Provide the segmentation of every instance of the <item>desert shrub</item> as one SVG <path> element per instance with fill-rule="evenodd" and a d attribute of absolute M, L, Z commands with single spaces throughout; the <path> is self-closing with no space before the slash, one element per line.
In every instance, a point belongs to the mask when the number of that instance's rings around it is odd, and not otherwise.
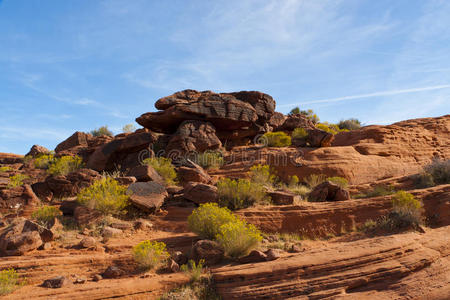
<path fill-rule="evenodd" d="M 55 159 L 49 164 L 47 172 L 52 175 L 66 175 L 77 170 L 81 168 L 83 164 L 82 162 L 82 158 L 78 156 L 63 156 Z"/>
<path fill-rule="evenodd" d="M 300 184 L 300 182 L 299 178 L 295 175 L 289 178 L 289 182 L 284 188 L 295 194 L 302 196 L 302 198 L 305 198 L 307 194 L 309 194 L 311 191 L 312 190 L 308 187 L 302 184 Z"/>
<path fill-rule="evenodd" d="M 292 133 L 291 135 L 292 139 L 304 139 L 308 137 L 308 132 L 303 128 L 295 128 Z"/>
<path fill-rule="evenodd" d="M 355 196 L 355 198 L 368 198 L 382 196 L 390 195 L 394 193 L 395 193 L 395 191 L 394 187 L 390 186 L 378 185 L 380 186 L 376 186 L 371 190 L 366 192 Z"/>
<path fill-rule="evenodd" d="M 55 162 L 55 158 L 53 154 L 43 154 L 39 156 L 34 160 L 34 165 L 36 168 L 43 169 L 47 169 L 51 163 Z"/>
<path fill-rule="evenodd" d="M 251 224 L 248 224 L 244 221 L 239 219 L 233 222 L 229 222 L 219 227 L 219 231 L 216 237 L 217 242 L 224 248 L 225 254 L 233 258 L 238 258 L 246 255 L 252 250 L 256 248 L 262 239 L 261 234 L 257 228 Z"/>
<path fill-rule="evenodd" d="M 219 205 L 227 207 L 233 210 L 239 209 L 251 206 L 256 203 L 261 204 L 265 204 L 271 201 L 270 200 L 266 193 L 264 186 L 246 179 L 239 179 L 235 180 L 227 178 L 222 178 L 217 185 L 218 191 Z"/>
<path fill-rule="evenodd" d="M 448 160 L 433 159 L 433 160 L 429 165 L 425 166 L 424 171 L 430 174 L 432 177 L 435 184 L 446 184 L 450 183 L 450 159 Z"/>
<path fill-rule="evenodd" d="M 291 145 L 291 137 L 285 133 L 283 132 L 268 132 L 263 135 L 268 147 L 286 147 Z"/>
<path fill-rule="evenodd" d="M 153 268 L 157 267 L 166 262 L 166 261 L 170 256 L 166 249 L 166 243 L 154 241 L 146 240 L 134 246 L 132 251 L 134 260 L 138 264 L 140 268 L 147 270 L 153 269 Z"/>
<path fill-rule="evenodd" d="M 413 176 L 414 183 L 417 188 L 425 188 L 434 186 L 437 184 L 435 184 L 433 176 L 429 173 L 425 172 L 423 172 Z"/>
<path fill-rule="evenodd" d="M 336 184 L 342 188 L 347 188 L 348 186 L 348 180 L 345 178 L 337 176 L 333 176 L 335 177 L 328 177 L 326 180 Z"/>
<path fill-rule="evenodd" d="M 136 129 L 136 127 L 132 124 L 127 124 L 123 126 L 122 131 L 125 133 L 130 133 L 135 131 Z"/>
<path fill-rule="evenodd" d="M 326 181 L 326 176 L 322 174 L 312 174 L 307 177 L 303 179 L 304 183 L 310 188 L 312 189 L 318 185 Z"/>
<path fill-rule="evenodd" d="M 359 230 L 365 232 L 369 232 L 377 228 L 378 224 L 377 222 L 371 219 L 367 220 L 366 220 L 363 225 L 359 228 Z"/>
<path fill-rule="evenodd" d="M 320 121 L 319 117 L 315 114 L 313 110 L 310 109 L 306 110 L 300 110 L 300 108 L 298 107 L 296 107 L 292 109 L 289 114 L 290 115 L 300 114 L 305 116 L 309 119 L 314 123 L 318 123 Z"/>
<path fill-rule="evenodd" d="M 20 286 L 19 280 L 19 276 L 17 272 L 13 269 L 11 268 L 9 269 L 5 269 L 1 271 L 0 272 L 0 295 L 6 295 L 13 292 L 14 291 Z"/>
<path fill-rule="evenodd" d="M 11 176 L 9 178 L 8 188 L 12 188 L 20 186 L 21 186 L 25 183 L 23 181 L 29 178 L 29 176 L 22 174 L 18 173 L 18 174 Z"/>
<path fill-rule="evenodd" d="M 196 163 L 202 167 L 202 168 L 209 169 L 217 169 L 223 166 L 224 163 L 224 159 L 222 153 L 218 151 L 204 151 L 206 152 L 200 153 L 196 156 Z"/>
<path fill-rule="evenodd" d="M 127 187 L 119 184 L 117 181 L 112 178 L 106 178 L 104 177 L 94 182 L 92 185 L 81 190 L 77 197 L 77 201 L 81 204 L 93 209 L 99 210 L 101 212 L 106 215 L 110 214 L 114 215 L 123 213 L 125 208 L 128 204 Z"/>
<path fill-rule="evenodd" d="M 13 170 L 12 169 L 12 168 L 8 166 L 2 166 L 4 167 L 0 167 L 0 172 L 3 172 L 1 173 L 6 172 Z"/>
<path fill-rule="evenodd" d="M 42 226 L 47 227 L 47 225 L 51 222 L 57 217 L 61 215 L 61 211 L 56 207 L 52 206 L 42 206 L 32 213 L 32 218 L 37 221 L 36 222 Z"/>
<path fill-rule="evenodd" d="M 341 130 L 336 124 L 332 124 L 324 122 L 325 123 L 320 123 L 316 125 L 317 128 L 325 131 L 330 133 L 334 135 L 342 131 L 347 131 L 345 130 Z"/>
<path fill-rule="evenodd" d="M 228 209 L 223 207 L 219 207 L 216 203 L 206 203 L 201 205 L 196 209 L 192 213 L 188 218 L 188 225 L 190 230 L 198 235 L 202 238 L 207 239 L 214 239 L 217 234 L 220 227 L 222 225 L 229 222 L 235 222 L 238 218 Z"/>
<path fill-rule="evenodd" d="M 417 199 L 411 194 L 407 192 L 403 191 L 398 191 L 393 197 L 393 206 L 392 210 L 388 215 L 381 218 L 378 222 L 378 226 L 386 230 L 390 231 L 395 230 L 399 230 L 413 228 L 417 228 L 422 222 L 422 210 L 423 205 L 421 201 Z"/>
<path fill-rule="evenodd" d="M 250 180 L 254 183 L 260 184 L 263 185 L 271 185 L 275 182 L 276 178 L 277 177 L 273 174 L 274 172 L 269 165 L 265 165 L 257 164 L 259 165 L 255 165 L 250 168 Z"/>
<path fill-rule="evenodd" d="M 143 161 L 143 163 L 152 166 L 155 170 L 164 180 L 167 185 L 171 185 L 176 183 L 175 179 L 177 175 L 174 167 L 172 163 L 171 159 L 162 157 L 155 157 L 151 158 L 148 158 Z"/>
<path fill-rule="evenodd" d="M 296 107 L 292 109 L 289 113 L 289 115 L 293 115 L 300 114 L 301 112 L 300 108 L 298 107 Z"/>
<path fill-rule="evenodd" d="M 361 128 L 361 123 L 358 119 L 352 118 L 351 119 L 343 120 L 342 120 L 337 124 L 340 129 L 349 130 L 356 130 L 360 128 Z"/>
<path fill-rule="evenodd" d="M 189 260 L 188 264 L 183 265 L 181 266 L 181 270 L 189 276 L 191 282 L 198 282 L 201 278 L 202 275 L 204 271 L 204 260 L 202 259 L 197 263 L 193 260 Z"/>
<path fill-rule="evenodd" d="M 111 131 L 107 128 L 109 127 L 105 125 L 97 129 L 92 130 L 90 133 L 91 134 L 95 137 L 104 136 L 111 136 L 112 138 L 113 134 L 112 131 Z"/>
<path fill-rule="evenodd" d="M 159 300 L 183 300 L 187 299 L 192 300 L 218 300 L 222 299 L 217 293 L 210 275 L 206 277 L 202 277 L 199 281 L 195 282 L 191 282 L 188 284 L 170 291 L 163 295 L 161 297 Z"/>

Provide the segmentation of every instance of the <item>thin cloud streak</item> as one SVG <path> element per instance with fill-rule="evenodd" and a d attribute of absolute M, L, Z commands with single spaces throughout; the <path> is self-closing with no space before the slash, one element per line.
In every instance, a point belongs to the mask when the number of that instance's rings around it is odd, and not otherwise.
<path fill-rule="evenodd" d="M 417 88 L 406 89 L 386 91 L 372 93 L 349 96 L 346 96 L 334 98 L 316 100 L 287 104 L 283 105 L 279 105 L 279 107 L 288 107 L 303 104 L 311 104 L 322 103 L 337 102 L 356 99 L 360 99 L 376 97 L 385 96 L 389 96 L 402 94 L 420 92 L 425 91 L 438 90 L 443 89 L 450 88 L 450 85 L 440 85 L 436 86 L 433 86 Z"/>

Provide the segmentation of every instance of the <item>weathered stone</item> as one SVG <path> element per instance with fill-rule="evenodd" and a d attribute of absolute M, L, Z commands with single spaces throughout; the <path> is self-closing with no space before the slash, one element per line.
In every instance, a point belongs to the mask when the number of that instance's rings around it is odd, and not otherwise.
<path fill-rule="evenodd" d="M 268 261 L 272 261 L 277 259 L 281 257 L 281 252 L 279 249 L 270 249 L 265 252 L 266 256 L 266 260 Z"/>
<path fill-rule="evenodd" d="M 181 182 L 185 184 L 189 182 L 196 182 L 208 184 L 212 183 L 212 179 L 208 174 L 203 168 L 196 164 L 191 162 L 190 167 L 182 166 L 177 169 L 177 175 Z"/>
<path fill-rule="evenodd" d="M 184 191 L 183 197 L 198 204 L 206 203 L 211 202 L 217 202 L 218 195 L 216 186 L 200 183 L 191 182 L 186 185 Z"/>
<path fill-rule="evenodd" d="M 30 185 L 26 184 L 22 186 L 15 187 L 13 188 L 0 190 L 0 199 L 3 201 L 0 201 L 0 209 L 15 209 L 18 211 L 32 210 L 32 209 L 40 204 L 40 201 L 35 194 L 32 189 Z"/>
<path fill-rule="evenodd" d="M 334 135 L 330 133 L 319 129 L 315 128 L 313 129 L 308 129 L 307 131 L 308 133 L 307 140 L 311 147 L 330 147 L 334 139 Z"/>
<path fill-rule="evenodd" d="M 49 202 L 51 201 L 53 197 L 53 193 L 46 182 L 39 182 L 32 184 L 31 187 L 33 191 L 39 199 L 43 200 L 44 201 Z"/>
<path fill-rule="evenodd" d="M 139 219 L 134 222 L 134 228 L 137 230 L 151 230 L 153 228 L 153 224 L 150 222 L 146 220 L 142 219 Z"/>
<path fill-rule="evenodd" d="M 154 181 L 161 184 L 165 184 L 163 179 L 156 171 L 152 166 L 148 165 L 140 165 L 131 169 L 126 175 L 136 177 L 137 181 L 143 182 L 150 181 Z"/>
<path fill-rule="evenodd" d="M 110 238 L 121 234 L 124 232 L 120 229 L 114 228 L 107 226 L 106 225 L 103 229 L 102 234 L 103 237 Z"/>
<path fill-rule="evenodd" d="M 284 191 L 270 191 L 272 192 L 268 192 L 268 194 L 271 198 L 272 203 L 276 205 L 290 205 L 297 202 L 301 200 L 300 196 L 290 192 Z"/>
<path fill-rule="evenodd" d="M 172 254 L 172 259 L 179 265 L 183 265 L 187 263 L 188 263 L 188 257 L 180 251 L 177 251 Z"/>
<path fill-rule="evenodd" d="M 99 274 L 95 274 L 97 275 L 94 275 L 92 279 L 93 281 L 97 282 L 103 279 L 103 277 Z"/>
<path fill-rule="evenodd" d="M 209 150 L 219 149 L 222 145 L 220 140 L 216 135 L 216 130 L 212 123 L 192 120 L 182 122 L 176 132 L 171 138 L 168 143 L 166 150 L 169 157 L 172 151 L 175 151 L 183 153 L 195 152 L 200 153 Z"/>
<path fill-rule="evenodd" d="M 172 186 L 168 186 L 166 189 L 169 194 L 173 195 L 177 194 L 181 194 L 183 192 L 184 188 L 180 186 L 176 186 L 174 185 Z"/>
<path fill-rule="evenodd" d="M 329 181 L 325 181 L 314 188 L 307 197 L 313 201 L 342 201 L 350 199 L 350 195 L 348 191 L 333 183 Z"/>
<path fill-rule="evenodd" d="M 96 242 L 95 238 L 91 237 L 85 237 L 80 241 L 79 246 L 82 248 L 92 248 L 96 246 Z"/>
<path fill-rule="evenodd" d="M 179 272 L 180 268 L 179 264 L 177 263 L 172 259 L 170 259 L 169 262 L 168 266 L 169 270 L 174 273 Z"/>
<path fill-rule="evenodd" d="M 102 275 L 103 278 L 109 279 L 118 278 L 124 274 L 123 270 L 115 266 L 109 266 Z"/>
<path fill-rule="evenodd" d="M 74 218 L 76 222 L 79 226 L 89 226 L 96 223 L 102 218 L 102 214 L 99 211 L 83 206 L 80 205 L 75 207 L 74 212 Z"/>
<path fill-rule="evenodd" d="M 221 262 L 224 256 L 224 249 L 216 242 L 209 240 L 198 240 L 194 245 L 192 249 L 192 255 L 194 260 L 197 261 L 204 259 L 206 265 L 211 266 Z"/>
<path fill-rule="evenodd" d="M 62 276 L 58 276 L 53 278 L 45 280 L 42 285 L 43 287 L 50 288 L 60 288 L 69 284 L 69 280 L 66 277 Z"/>
<path fill-rule="evenodd" d="M 135 177 L 131 176 L 123 176 L 121 177 L 115 177 L 114 179 L 121 185 L 129 185 L 136 182 L 138 180 Z"/>
<path fill-rule="evenodd" d="M 243 264 L 250 263 L 254 263 L 267 261 L 267 256 L 266 254 L 262 252 L 257 250 L 252 250 L 247 256 L 239 258 L 238 262 Z"/>
<path fill-rule="evenodd" d="M 38 145 L 33 145 L 30 150 L 25 156 L 37 157 L 38 156 L 44 154 L 48 154 L 51 152 L 48 149 L 42 146 Z"/>
<path fill-rule="evenodd" d="M 66 175 L 52 176 L 47 177 L 45 181 L 49 188 L 53 193 L 54 197 L 59 197 L 57 198 L 76 196 L 81 189 L 89 186 L 97 180 L 101 179 L 101 175 L 97 172 L 93 170 L 89 169 L 80 169 Z"/>
<path fill-rule="evenodd" d="M 71 136 L 56 146 L 55 151 L 56 153 L 73 148 L 79 146 L 87 147 L 88 145 L 88 140 L 90 135 L 83 132 L 79 132 L 77 131 Z"/>
<path fill-rule="evenodd" d="M 138 182 L 131 184 L 128 188 L 128 192 L 130 195 L 130 202 L 139 208 L 146 211 L 153 212 L 158 209 L 163 203 L 165 198 L 168 197 L 168 193 L 163 185 L 153 181 L 147 182 Z"/>

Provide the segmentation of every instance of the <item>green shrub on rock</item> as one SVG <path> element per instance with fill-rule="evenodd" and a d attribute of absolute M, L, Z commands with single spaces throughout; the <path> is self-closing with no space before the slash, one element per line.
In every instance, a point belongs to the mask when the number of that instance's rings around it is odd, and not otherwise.
<path fill-rule="evenodd" d="M 8 188 L 12 188 L 21 186 L 25 183 L 23 181 L 29 178 L 29 176 L 22 174 L 18 173 L 18 174 L 9 177 L 9 179 Z"/>
<path fill-rule="evenodd" d="M 165 243 L 161 242 L 146 240 L 134 246 L 132 251 L 134 260 L 138 264 L 141 269 L 148 270 L 152 269 L 161 265 L 165 263 L 170 256 L 166 249 Z"/>
<path fill-rule="evenodd" d="M 92 183 L 92 185 L 81 190 L 77 197 L 77 201 L 81 204 L 93 209 L 95 209 L 101 212 L 105 215 L 113 215 L 122 214 L 128 203 L 129 196 L 127 194 L 127 187 L 119 184 L 117 181 L 112 178 L 104 177 Z"/>
<path fill-rule="evenodd" d="M 47 227 L 50 222 L 51 222 L 57 217 L 61 215 L 61 211 L 56 207 L 52 206 L 42 206 L 32 213 L 32 218 L 37 221 L 36 222 L 42 226 Z"/>
<path fill-rule="evenodd" d="M 217 183 L 219 204 L 233 210 L 244 208 L 251 206 L 256 203 L 261 204 L 265 204 L 271 201 L 269 197 L 268 197 L 264 187 L 262 184 L 253 182 L 247 179 L 239 179 L 235 180 L 227 178 L 223 178 Z"/>
<path fill-rule="evenodd" d="M 202 238 L 207 239 L 214 239 L 218 233 L 220 226 L 229 222 L 235 222 L 238 218 L 228 209 L 223 207 L 219 207 L 216 203 L 207 203 L 199 205 L 199 208 L 195 209 L 192 214 L 188 218 L 188 225 L 190 230 L 198 235 Z"/>
<path fill-rule="evenodd" d="M 171 159 L 162 157 L 155 157 L 151 158 L 148 158 L 143 161 L 143 163 L 152 166 L 155 170 L 164 180 L 167 185 L 173 185 L 176 183 L 176 179 L 177 175 L 174 167 L 172 163 Z"/>
<path fill-rule="evenodd" d="M 42 169 L 48 169 L 51 163 L 55 162 L 55 158 L 53 154 L 43 154 L 35 158 L 34 162 L 34 166 L 37 168 Z"/>
<path fill-rule="evenodd" d="M 303 128 L 295 128 L 292 133 L 291 135 L 292 139 L 306 139 L 308 136 L 308 132 Z"/>
<path fill-rule="evenodd" d="M 234 222 L 230 222 L 220 226 L 219 231 L 216 237 L 217 242 L 224 248 L 225 254 L 233 258 L 238 258 L 243 256 L 248 255 L 249 252 L 257 247 L 262 238 L 260 231 L 252 224 L 248 224 L 244 221 L 239 219 Z"/>
<path fill-rule="evenodd" d="M 82 159 L 81 157 L 77 156 L 61 156 L 63 157 L 56 158 L 49 162 L 48 168 L 47 172 L 52 175 L 66 175 L 79 169 L 83 166 Z"/>
<path fill-rule="evenodd" d="M 264 139 L 268 147 L 286 147 L 291 145 L 291 137 L 285 133 L 283 132 L 268 132 L 263 135 Z"/>
<path fill-rule="evenodd" d="M 104 136 L 111 136 L 111 138 L 114 134 L 107 128 L 109 127 L 105 125 L 97 129 L 92 130 L 90 133 L 91 134 L 95 137 Z"/>

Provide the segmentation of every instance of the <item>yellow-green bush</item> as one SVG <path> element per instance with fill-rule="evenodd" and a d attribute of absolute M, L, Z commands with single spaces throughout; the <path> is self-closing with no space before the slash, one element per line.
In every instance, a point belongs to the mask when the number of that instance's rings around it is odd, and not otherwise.
<path fill-rule="evenodd" d="M 99 210 L 101 212 L 106 215 L 112 214 L 113 215 L 123 213 L 128 203 L 129 196 L 127 194 L 127 187 L 119 184 L 117 181 L 112 178 L 103 177 L 92 184 L 92 185 L 81 190 L 77 197 L 77 201 L 81 204 L 93 209 Z"/>
<path fill-rule="evenodd" d="M 9 177 L 9 181 L 8 186 L 10 188 L 19 187 L 17 186 L 21 186 L 25 183 L 23 181 L 29 178 L 29 176 L 22 174 L 19 173 L 15 175 Z"/>
<path fill-rule="evenodd" d="M 348 180 L 345 178 L 337 176 L 333 176 L 335 177 L 328 177 L 326 180 L 336 184 L 342 188 L 347 188 L 348 186 Z"/>
<path fill-rule="evenodd" d="M 193 260 L 189 260 L 188 264 L 182 265 L 180 270 L 187 274 L 190 278 L 191 283 L 199 281 L 204 271 L 203 266 L 204 268 L 204 260 L 202 259 L 197 263 Z"/>
<path fill-rule="evenodd" d="M 39 224 L 45 227 L 57 217 L 61 215 L 61 211 L 56 207 L 52 206 L 42 206 L 32 213 L 32 218 Z"/>
<path fill-rule="evenodd" d="M 277 177 L 273 174 L 274 172 L 269 165 L 264 165 L 258 164 L 258 165 L 251 166 L 249 176 L 250 174 L 250 180 L 254 183 L 260 184 L 263 185 L 273 185 Z"/>
<path fill-rule="evenodd" d="M 239 179 L 235 180 L 227 178 L 223 178 L 217 183 L 219 204 L 223 206 L 227 207 L 233 210 L 239 209 L 251 206 L 256 203 L 259 204 L 266 204 L 270 202 L 270 199 L 267 194 L 263 185 L 251 181 L 246 179 Z"/>
<path fill-rule="evenodd" d="M 222 153 L 218 151 L 206 151 L 198 154 L 196 158 L 196 163 L 202 167 L 206 169 L 217 169 L 223 166 L 224 162 L 224 159 Z"/>
<path fill-rule="evenodd" d="M 152 269 L 160 265 L 165 263 L 170 256 L 166 249 L 166 243 L 154 241 L 146 240 L 134 246 L 132 251 L 134 260 L 138 264 L 140 268 L 147 270 Z"/>
<path fill-rule="evenodd" d="M 304 197 L 311 192 L 311 189 L 308 187 L 304 185 L 300 184 L 300 182 L 299 178 L 295 175 L 293 175 L 292 177 L 291 175 L 289 182 L 287 186 L 285 186 L 286 189 L 293 193 L 301 196 Z"/>
<path fill-rule="evenodd" d="M 304 139 L 308 137 L 308 132 L 303 128 L 295 128 L 292 133 L 291 135 L 292 139 Z"/>
<path fill-rule="evenodd" d="M 19 276 L 17 272 L 13 269 L 11 268 L 9 269 L 5 269 L 1 271 L 0 272 L 0 295 L 6 295 L 13 292 L 14 291 L 20 286 L 19 281 Z"/>
<path fill-rule="evenodd" d="M 8 166 L 2 166 L 4 167 L 0 167 L 0 172 L 7 172 L 12 170 L 12 168 Z"/>
<path fill-rule="evenodd" d="M 267 144 L 267 146 L 272 147 L 286 147 L 291 145 L 291 137 L 285 133 L 283 132 L 268 132 L 263 135 L 264 140 Z"/>
<path fill-rule="evenodd" d="M 52 175 L 66 175 L 79 169 L 82 167 L 82 158 L 78 156 L 61 156 L 63 157 L 56 158 L 49 164 L 47 172 Z"/>
<path fill-rule="evenodd" d="M 43 169 L 47 169 L 51 163 L 55 162 L 55 158 L 53 154 L 43 154 L 34 159 L 34 165 L 36 168 Z"/>
<path fill-rule="evenodd" d="M 237 217 L 228 209 L 223 207 L 219 207 L 216 203 L 206 203 L 201 205 L 196 209 L 192 213 L 188 218 L 188 225 L 190 230 L 198 235 L 202 238 L 207 239 L 214 239 L 217 234 L 220 227 L 222 225 L 229 222 L 233 222 L 237 220 Z"/>
<path fill-rule="evenodd" d="M 333 125 L 335 124 L 322 123 L 320 123 L 316 125 L 317 128 L 322 130 L 333 134 L 333 135 L 338 133 L 339 132 L 339 128 L 336 129 Z"/>
<path fill-rule="evenodd" d="M 225 254 L 233 258 L 238 258 L 243 256 L 248 255 L 249 252 L 257 247 L 262 238 L 261 234 L 257 228 L 251 224 L 248 224 L 244 221 L 239 219 L 233 222 L 229 222 L 219 227 L 219 231 L 216 237 L 217 242 L 224 248 Z"/>
<path fill-rule="evenodd" d="M 155 170 L 164 180 L 167 185 L 172 185 L 176 183 L 175 179 L 176 179 L 177 175 L 174 167 L 172 163 L 171 159 L 162 157 L 154 157 L 152 158 L 148 158 L 143 161 L 143 163 L 152 166 Z"/>

